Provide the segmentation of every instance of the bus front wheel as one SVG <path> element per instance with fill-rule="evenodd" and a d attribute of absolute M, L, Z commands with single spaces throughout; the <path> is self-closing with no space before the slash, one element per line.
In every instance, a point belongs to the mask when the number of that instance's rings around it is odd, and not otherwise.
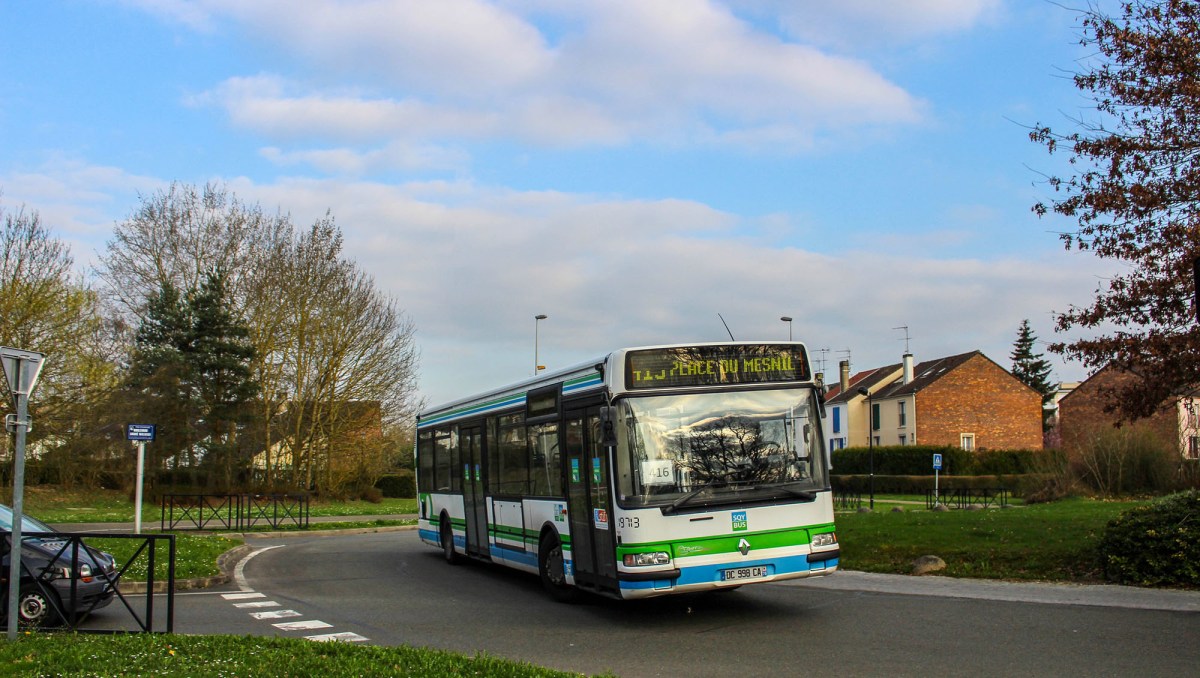
<path fill-rule="evenodd" d="M 447 563 L 453 565 L 458 564 L 459 558 L 454 549 L 452 528 L 449 519 L 444 513 L 440 521 L 439 536 L 445 559 Z"/>
<path fill-rule="evenodd" d="M 551 534 L 545 534 L 541 540 L 539 548 L 539 572 L 543 586 L 555 601 L 562 602 L 574 602 L 578 596 L 578 589 L 566 583 L 565 568 L 565 558 L 560 541 Z"/>

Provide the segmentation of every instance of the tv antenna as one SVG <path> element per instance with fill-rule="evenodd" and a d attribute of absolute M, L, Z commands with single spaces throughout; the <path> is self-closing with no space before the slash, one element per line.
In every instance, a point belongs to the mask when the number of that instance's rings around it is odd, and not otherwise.
<path fill-rule="evenodd" d="M 909 328 L 906 324 L 901 326 L 892 328 L 894 330 L 904 330 L 905 352 L 906 355 L 910 353 L 910 341 Z"/>
<path fill-rule="evenodd" d="M 818 361 L 820 365 L 820 372 L 825 374 L 826 368 L 826 355 L 830 352 L 830 348 L 821 348 L 816 350 L 820 355 Z"/>

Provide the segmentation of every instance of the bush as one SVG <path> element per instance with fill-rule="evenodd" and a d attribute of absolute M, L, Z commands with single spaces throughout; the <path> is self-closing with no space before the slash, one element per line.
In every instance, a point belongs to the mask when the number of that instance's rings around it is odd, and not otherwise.
<path fill-rule="evenodd" d="M 1159 494 L 1180 489 L 1179 454 L 1172 446 L 1163 443 L 1149 431 L 1127 427 L 1103 430 L 1094 436 L 1081 451 L 1075 462 L 1075 471 L 1081 481 L 1101 495 L 1110 496 L 1134 494 Z"/>
<path fill-rule="evenodd" d="M 1169 496 L 1142 507 L 1129 510 L 1109 523 L 1098 547 L 1099 560 L 1106 577 L 1113 582 L 1146 586 L 1174 585 L 1181 586 L 1200 586 L 1200 491 L 1194 490 Z"/>
<path fill-rule="evenodd" d="M 402 469 L 393 474 L 383 475 L 374 485 L 382 492 L 382 497 L 393 498 L 416 498 L 415 474 L 410 469 Z"/>

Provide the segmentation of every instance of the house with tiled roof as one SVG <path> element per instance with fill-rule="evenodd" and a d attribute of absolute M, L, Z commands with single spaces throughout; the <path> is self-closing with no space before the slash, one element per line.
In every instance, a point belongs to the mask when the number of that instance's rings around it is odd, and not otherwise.
<path fill-rule="evenodd" d="M 1097 371 L 1058 402 L 1058 428 L 1063 449 L 1072 457 L 1076 457 L 1093 444 L 1098 437 L 1120 425 L 1126 430 L 1148 432 L 1162 444 L 1177 447 L 1182 458 L 1189 459 L 1200 459 L 1200 391 L 1174 396 L 1166 401 L 1150 416 L 1133 421 L 1120 422 L 1120 414 L 1109 409 L 1119 389 L 1143 378 L 1136 370 L 1122 369 L 1114 365 L 1109 365 Z"/>
<path fill-rule="evenodd" d="M 828 393 L 826 431 L 831 449 L 849 446 L 932 445 L 956 446 L 966 449 L 1042 449 L 1042 396 L 978 350 L 914 364 L 912 354 L 906 354 L 901 363 L 849 376 L 847 364 L 837 386 Z M 834 429 L 845 430 L 844 436 Z"/>

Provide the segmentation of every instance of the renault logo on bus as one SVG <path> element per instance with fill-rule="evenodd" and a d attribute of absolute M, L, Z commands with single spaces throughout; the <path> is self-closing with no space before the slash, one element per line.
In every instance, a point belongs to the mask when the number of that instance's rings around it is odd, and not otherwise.
<path fill-rule="evenodd" d="M 738 549 L 743 556 L 748 555 L 751 547 L 750 543 L 744 538 L 739 540 Z"/>

